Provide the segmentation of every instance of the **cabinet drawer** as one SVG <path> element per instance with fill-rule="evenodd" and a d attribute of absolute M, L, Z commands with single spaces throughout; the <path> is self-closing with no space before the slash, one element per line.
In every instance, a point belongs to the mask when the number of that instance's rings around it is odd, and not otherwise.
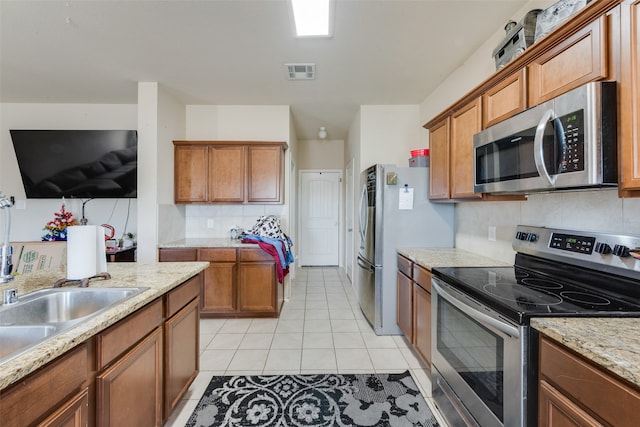
<path fill-rule="evenodd" d="M 195 248 L 161 248 L 159 251 L 159 262 L 174 262 L 197 261 L 197 252 Z"/>
<path fill-rule="evenodd" d="M 0 419 L 3 427 L 21 427 L 30 425 L 49 413 L 51 409 L 57 408 L 69 396 L 81 388 L 88 378 L 88 346 L 85 342 L 44 367 L 30 376 L 0 392 Z"/>
<path fill-rule="evenodd" d="M 274 260 L 272 256 L 261 249 L 240 249 L 240 261 L 248 262 L 255 261 L 272 261 Z"/>
<path fill-rule="evenodd" d="M 186 281 L 186 282 L 169 292 L 166 297 L 166 317 L 168 318 L 172 316 L 193 299 L 199 296 L 202 277 L 202 273 L 196 276 Z"/>
<path fill-rule="evenodd" d="M 413 279 L 417 284 L 430 293 L 431 291 L 431 272 L 428 270 L 414 263 L 413 270 Z"/>
<path fill-rule="evenodd" d="M 540 345 L 540 370 L 541 376 L 587 410 L 605 420 L 612 426 L 637 426 L 637 410 L 640 406 L 640 391 L 629 386 L 578 356 L 564 349 L 559 345 L 543 336 Z"/>
<path fill-rule="evenodd" d="M 142 339 L 154 329 L 163 322 L 162 307 L 163 309 L 162 299 L 160 298 L 110 327 L 96 336 L 97 342 L 97 365 L 98 370 L 102 369 L 111 362 L 118 356 Z"/>
<path fill-rule="evenodd" d="M 397 255 L 397 269 L 408 277 L 412 279 L 412 274 L 413 262 L 403 256 L 399 255 Z"/>
<path fill-rule="evenodd" d="M 198 261 L 223 262 L 236 262 L 236 248 L 203 248 L 198 250 Z"/>

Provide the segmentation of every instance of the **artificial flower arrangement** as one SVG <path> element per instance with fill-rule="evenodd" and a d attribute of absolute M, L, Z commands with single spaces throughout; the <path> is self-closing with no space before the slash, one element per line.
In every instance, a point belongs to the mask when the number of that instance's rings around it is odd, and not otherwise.
<path fill-rule="evenodd" d="M 55 213 L 55 218 L 47 223 L 43 229 L 46 230 L 46 234 L 42 236 L 42 241 L 67 241 L 67 227 L 77 225 L 77 222 L 72 213 L 67 211 L 63 201 L 60 211 Z"/>

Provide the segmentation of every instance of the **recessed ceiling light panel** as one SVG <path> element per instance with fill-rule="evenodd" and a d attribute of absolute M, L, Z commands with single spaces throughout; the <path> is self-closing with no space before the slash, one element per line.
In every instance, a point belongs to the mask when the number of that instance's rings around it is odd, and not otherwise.
<path fill-rule="evenodd" d="M 289 80 L 310 80 L 315 79 L 315 63 L 289 63 L 285 65 L 287 71 L 287 75 Z"/>
<path fill-rule="evenodd" d="M 289 0 L 291 13 L 294 23 L 295 32 L 297 37 L 331 37 L 332 33 L 333 12 L 335 4 L 333 0 Z"/>

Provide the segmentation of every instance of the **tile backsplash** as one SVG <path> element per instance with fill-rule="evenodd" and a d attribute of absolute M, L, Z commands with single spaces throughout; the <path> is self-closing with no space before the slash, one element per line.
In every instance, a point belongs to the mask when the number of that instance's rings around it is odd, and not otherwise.
<path fill-rule="evenodd" d="M 456 205 L 456 247 L 507 262 L 513 262 L 515 254 L 511 246 L 516 225 L 520 224 L 589 231 L 612 232 L 640 235 L 640 199 L 618 199 L 617 190 L 604 190 L 530 194 L 527 201 L 517 202 L 476 202 L 460 203 Z M 496 241 L 488 241 L 488 229 L 491 225 L 496 227 Z"/>
<path fill-rule="evenodd" d="M 286 207 L 283 205 L 187 205 L 185 222 L 186 226 L 185 233 L 185 238 L 217 238 L 230 236 L 229 229 L 239 226 L 246 230 L 254 226 L 259 216 L 266 215 L 274 215 L 280 219 L 281 225 L 284 232 L 288 233 L 288 222 L 286 214 Z"/>

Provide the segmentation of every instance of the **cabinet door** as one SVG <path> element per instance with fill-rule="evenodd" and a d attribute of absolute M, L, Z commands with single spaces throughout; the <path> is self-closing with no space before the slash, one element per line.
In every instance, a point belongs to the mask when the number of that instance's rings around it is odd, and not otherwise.
<path fill-rule="evenodd" d="M 477 98 L 454 113 L 451 118 L 451 141 L 450 156 L 451 198 L 482 198 L 482 193 L 474 193 L 473 188 L 474 181 L 473 168 L 474 157 L 473 154 L 473 135 L 481 131 L 481 99 Z"/>
<path fill-rule="evenodd" d="M 450 168 L 449 147 L 450 118 L 448 117 L 429 129 L 430 164 L 429 173 L 430 177 L 429 182 L 429 198 L 433 200 L 445 200 L 450 198 L 449 175 Z"/>
<path fill-rule="evenodd" d="M 413 303 L 414 323 L 413 327 L 414 333 L 414 347 L 420 356 L 423 362 L 431 367 L 431 294 L 414 282 L 413 289 Z"/>
<path fill-rule="evenodd" d="M 606 16 L 603 16 L 536 59 L 528 67 L 528 84 L 529 106 L 534 106 L 591 81 L 606 79 L 609 73 L 607 65 L 608 56 L 606 22 Z"/>
<path fill-rule="evenodd" d="M 619 146 L 620 190 L 640 190 L 640 0 L 627 1 L 622 4 L 621 17 L 622 25 L 621 48 L 621 78 L 619 84 L 620 105 L 619 112 L 620 133 Z"/>
<path fill-rule="evenodd" d="M 239 264 L 238 287 L 238 309 L 242 312 L 260 313 L 264 314 L 277 313 L 278 309 L 277 304 L 277 285 L 275 261 L 269 262 L 242 262 Z"/>
<path fill-rule="evenodd" d="M 241 146 L 209 146 L 209 194 L 208 201 L 213 202 L 243 202 L 245 197 L 245 147 Z"/>
<path fill-rule="evenodd" d="M 88 388 L 86 388 L 69 400 L 63 405 L 58 408 L 55 412 L 42 422 L 37 425 L 39 427 L 85 427 L 89 425 L 88 421 L 89 415 L 89 407 Z"/>
<path fill-rule="evenodd" d="M 485 92 L 482 96 L 482 128 L 484 129 L 502 121 L 522 111 L 526 108 L 526 77 L 525 67 L 523 69 L 509 76 Z"/>
<path fill-rule="evenodd" d="M 202 286 L 201 299 L 201 310 L 202 314 L 222 313 L 231 313 L 237 311 L 236 274 L 237 274 L 236 261 L 236 249 L 199 249 L 198 261 L 209 261 L 210 265 L 204 272 L 204 278 Z"/>
<path fill-rule="evenodd" d="M 411 343 L 413 343 L 413 317 L 412 296 L 413 292 L 411 279 L 398 270 L 397 275 L 397 323 L 407 340 Z"/>
<path fill-rule="evenodd" d="M 283 182 L 282 172 L 283 152 L 281 146 L 268 146 L 264 147 L 256 146 L 248 146 L 247 167 L 247 202 L 262 203 L 281 203 Z"/>
<path fill-rule="evenodd" d="M 197 375 L 199 367 L 199 299 L 197 298 L 165 322 L 165 362 L 164 417 L 167 418 L 179 403 L 181 398 Z"/>
<path fill-rule="evenodd" d="M 176 146 L 174 149 L 174 198 L 176 203 L 182 203 L 207 202 L 207 181 L 208 175 L 207 152 L 208 150 L 206 146 Z"/>
<path fill-rule="evenodd" d="M 97 406 L 96 410 L 97 426 L 101 427 L 118 426 L 162 426 L 162 418 L 163 395 L 162 391 L 163 377 L 163 350 L 162 327 L 158 327 L 142 341 L 125 354 L 96 378 Z"/>
<path fill-rule="evenodd" d="M 540 382 L 539 393 L 539 402 L 538 427 L 603 427 L 603 425 L 596 420 L 565 396 L 544 380 Z"/>

